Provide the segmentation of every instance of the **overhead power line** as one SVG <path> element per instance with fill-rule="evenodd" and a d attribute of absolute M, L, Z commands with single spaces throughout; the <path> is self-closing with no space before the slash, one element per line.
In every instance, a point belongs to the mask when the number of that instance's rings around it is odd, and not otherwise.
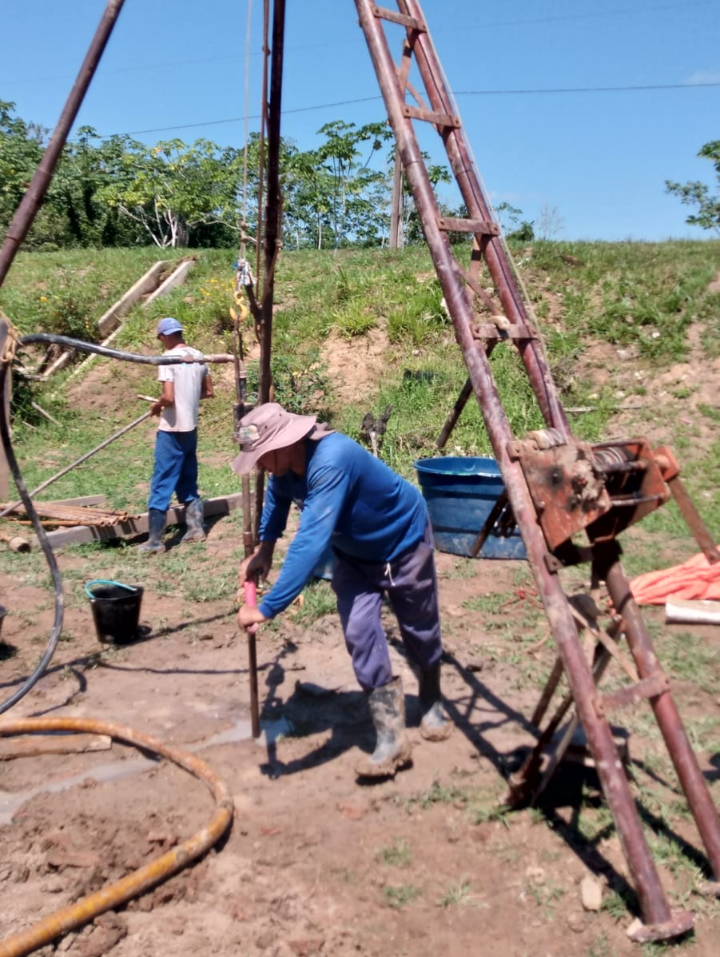
<path fill-rule="evenodd" d="M 630 92 L 641 91 L 686 90 L 694 89 L 720 87 L 720 82 L 711 82 L 693 83 L 588 87 L 492 90 L 475 90 L 455 91 L 454 96 L 555 95 L 578 93 Z M 114 135 L 139 135 L 226 124 L 244 121 L 245 117 L 232 117 L 163 127 L 131 131 L 120 134 L 103 135 L 101 139 L 107 139 Z M 380 94 L 368 97 L 339 101 L 284 110 L 283 114 L 294 114 L 381 100 Z M 248 117 L 253 120 L 261 118 L 259 114 Z"/>
<path fill-rule="evenodd" d="M 132 131 L 121 134 L 102 135 L 100 139 L 108 139 L 112 135 L 140 135 L 148 133 L 164 132 L 199 127 L 244 121 L 245 117 L 234 117 L 215 120 L 201 121 L 195 123 Z M 323 109 L 374 101 L 383 99 L 379 94 L 374 96 L 290 109 L 283 109 L 283 115 L 313 111 Z M 260 114 L 248 116 L 248 119 L 256 120 L 261 118 Z"/>
<path fill-rule="evenodd" d="M 705 82 L 673 84 L 660 84 L 613 86 L 553 88 L 523 89 L 493 90 L 465 91 L 454 91 L 455 96 L 525 95 L 612 92 L 667 90 L 674 89 L 689 89 L 701 87 L 720 87 L 720 81 Z"/>

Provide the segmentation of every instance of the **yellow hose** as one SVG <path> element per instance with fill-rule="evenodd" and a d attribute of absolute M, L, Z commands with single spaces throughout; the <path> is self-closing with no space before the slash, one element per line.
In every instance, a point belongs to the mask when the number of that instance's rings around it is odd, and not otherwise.
<path fill-rule="evenodd" d="M 177 847 L 111 885 L 85 897 L 73 905 L 57 910 L 31 927 L 0 942 L 0 957 L 22 957 L 62 935 L 84 925 L 101 913 L 113 909 L 148 890 L 174 874 L 202 855 L 219 840 L 231 824 L 234 808 L 230 792 L 224 781 L 204 762 L 186 751 L 169 748 L 153 738 L 138 733 L 127 726 L 111 722 L 79 718 L 26 718 L 0 722 L 0 737 L 19 734 L 63 731 L 102 734 L 165 757 L 204 782 L 216 800 L 216 811 L 209 825 Z"/>

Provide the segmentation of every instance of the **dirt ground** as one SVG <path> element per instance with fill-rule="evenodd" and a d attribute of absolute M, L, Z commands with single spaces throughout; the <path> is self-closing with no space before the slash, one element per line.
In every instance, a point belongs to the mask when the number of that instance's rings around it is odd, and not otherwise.
<path fill-rule="evenodd" d="M 419 737 L 416 685 L 388 616 L 393 659 L 404 680 L 414 765 L 391 781 L 360 788 L 352 770 L 360 750 L 371 750 L 373 737 L 364 699 L 355 684 L 337 620 L 331 613 L 305 627 L 288 619 L 258 640 L 263 734 L 257 742 L 250 737 L 246 641 L 235 627 L 232 600 L 198 604 L 159 595 L 163 563 L 184 547 L 221 568 L 237 547 L 237 524 L 221 518 L 204 545 L 181 546 L 149 561 L 141 618 L 147 632 L 132 645 L 100 646 L 87 604 L 71 603 L 65 623 L 74 640 L 62 643 L 48 673 L 11 714 L 106 718 L 199 754 L 229 785 L 237 808 L 231 833 L 205 858 L 125 907 L 62 939 L 56 948 L 72 957 L 206 954 L 286 957 L 312 955 L 462 955 L 482 941 L 508 957 L 627 954 L 639 951 L 624 935 L 633 914 L 619 896 L 628 876 L 616 836 L 606 825 L 588 842 L 577 832 L 581 784 L 586 803 L 594 792 L 592 772 L 564 771 L 546 809 L 503 814 L 497 808 L 507 770 L 533 736 L 528 717 L 538 697 L 539 680 L 552 660 L 522 563 L 469 561 L 437 553 L 446 639 L 445 692 L 456 731 L 445 744 L 428 744 Z M 116 742 L 109 751 L 29 757 L 0 762 L 0 938 L 27 927 L 38 918 L 124 876 L 201 829 L 213 815 L 213 800 L 203 784 L 168 762 L 156 763 Z M 716 954 L 718 911 L 683 885 L 684 876 L 661 864 L 661 875 L 675 903 L 700 907 L 693 955 Z M 31 624 L 11 612 L 2 631 L 6 647 L 20 652 L 0 663 L 4 681 L 28 667 L 27 643 L 49 629 L 53 611 L 46 607 Z M 472 607 L 479 595 L 489 606 L 500 595 L 493 618 L 519 639 L 530 621 L 542 637 L 521 655 L 496 655 L 498 634 L 485 631 L 486 618 Z M 680 704 L 719 717 L 720 699 L 679 682 Z M 583 910 L 579 882 L 589 875 L 600 883 L 606 905 L 599 913 Z M 12 594 L 13 609 L 37 606 L 38 590 L 19 584 Z M 717 801 L 720 754 L 700 754 Z M 631 737 L 630 751 L 639 768 L 654 744 Z M 671 839 L 701 848 L 691 819 Z M 718 649 L 720 628 L 703 627 L 702 639 Z M 62 572 L 73 573 L 78 554 L 60 555 Z M 674 801 L 682 801 L 671 776 L 660 783 Z"/>
<path fill-rule="evenodd" d="M 529 719 L 555 655 L 524 562 L 475 562 L 437 553 L 445 647 L 444 690 L 455 733 L 444 744 L 425 743 L 418 733 L 417 687 L 388 612 L 387 627 L 396 671 L 404 681 L 414 765 L 391 781 L 360 787 L 352 770 L 360 752 L 372 750 L 373 735 L 365 700 L 355 683 L 335 614 L 304 621 L 300 610 L 258 636 L 263 737 L 251 738 L 246 639 L 237 632 L 232 594 L 195 600 L 173 586 L 180 559 L 201 578 L 237 564 L 241 524 L 236 516 L 214 521 L 206 544 L 177 546 L 139 566 L 135 583 L 144 585 L 140 638 L 129 645 L 100 645 L 81 581 L 111 576 L 118 560 L 112 549 L 58 555 L 69 596 L 62 642 L 47 674 L 8 716 L 83 717 L 114 721 L 198 755 L 229 785 L 236 806 L 232 830 L 201 860 L 124 907 L 42 949 L 78 957 L 196 956 L 322 957 L 458 957 L 488 947 L 503 957 L 607 957 L 656 952 L 629 942 L 625 931 L 637 912 L 620 846 L 591 769 L 563 767 L 541 808 L 505 813 L 498 803 L 506 791 L 506 778 L 535 736 Z M 204 784 L 175 766 L 114 742 L 107 750 L 0 760 L 0 940 L 130 873 L 202 829 L 213 817 L 213 800 Z M 648 712 L 636 707 L 628 720 L 632 774 L 648 836 L 673 907 L 696 911 L 693 957 L 717 954 L 720 906 L 697 893 L 708 868 L 695 827 Z M 2 599 L 10 610 L 3 625 L 0 665 L 2 695 L 32 669 L 48 637 L 53 615 L 46 587 L 21 569 L 4 577 Z M 673 686 L 716 805 L 720 804 L 720 754 L 710 731 L 720 723 L 718 687 L 679 676 Z M 696 379 L 698 356 L 648 384 L 645 408 L 616 418 L 617 433 L 629 431 L 634 420 L 651 419 L 645 432 L 658 442 L 669 438 L 661 397 L 676 384 Z M 647 617 L 662 647 L 690 630 L 704 661 L 718 660 L 720 627 L 662 626 L 662 611 L 652 608 Z M 585 358 L 616 385 L 620 403 L 632 384 L 633 366 L 599 349 Z M 720 362 L 703 365 L 702 387 L 690 397 L 687 414 L 694 418 L 694 402 L 717 400 Z M 600 911 L 584 909 L 580 887 L 589 877 L 603 893 Z M 654 541 L 659 561 L 668 564 L 673 554 Z"/>

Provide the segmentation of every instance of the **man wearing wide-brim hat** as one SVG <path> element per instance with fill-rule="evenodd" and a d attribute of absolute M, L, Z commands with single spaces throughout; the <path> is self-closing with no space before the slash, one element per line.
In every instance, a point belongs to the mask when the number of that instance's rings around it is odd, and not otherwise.
<path fill-rule="evenodd" d="M 410 663 L 418 674 L 422 736 L 430 740 L 445 740 L 453 729 L 443 713 L 440 694 L 440 660 L 442 652 L 433 541 L 425 503 L 418 490 L 350 438 L 318 424 L 315 416 L 291 414 L 276 403 L 265 403 L 242 418 L 239 430 L 241 450 L 232 467 L 241 475 L 258 465 L 271 473 L 259 531 L 259 548 L 240 567 L 240 582 L 269 574 L 276 542 L 285 529 L 291 504 L 299 503 L 301 510 L 299 529 L 289 547 L 278 579 L 257 607 L 243 606 L 237 616 L 241 628 L 254 628 L 283 611 L 299 595 L 330 545 L 335 557 L 332 584 L 355 676 L 367 695 L 377 737 L 376 750 L 355 769 L 360 777 L 389 777 L 410 763 L 411 753 L 405 729 L 404 697 L 400 677 L 393 677 L 387 640 L 381 622 L 382 598 L 386 595 L 396 616 Z"/>

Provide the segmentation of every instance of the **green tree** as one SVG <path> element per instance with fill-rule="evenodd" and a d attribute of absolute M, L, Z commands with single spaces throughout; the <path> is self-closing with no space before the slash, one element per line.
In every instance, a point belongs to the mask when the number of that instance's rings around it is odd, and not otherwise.
<path fill-rule="evenodd" d="M 683 204 L 697 207 L 697 212 L 686 217 L 686 223 L 699 226 L 705 229 L 712 229 L 720 234 L 720 194 L 712 194 L 708 185 L 699 181 L 690 181 L 683 184 L 667 180 L 665 184 L 666 192 L 678 196 Z M 697 154 L 699 158 L 709 159 L 713 164 L 718 182 L 720 185 L 720 139 L 706 143 Z"/>
<path fill-rule="evenodd" d="M 123 152 L 113 140 L 103 141 L 92 127 L 84 126 L 79 129 L 75 140 L 66 144 L 49 188 L 47 196 L 47 206 L 54 210 L 57 222 L 64 224 L 62 235 L 57 237 L 65 245 L 94 246 L 132 245 L 144 240 L 140 229 L 134 224 L 124 219 L 115 208 L 103 201 L 103 190 L 112 184 L 117 175 Z"/>
<path fill-rule="evenodd" d="M 43 130 L 26 122 L 14 114 L 15 104 L 11 102 L 0 100 L 0 229 L 6 230 L 16 209 L 29 185 L 30 181 L 43 153 Z"/>
<path fill-rule="evenodd" d="M 415 245 L 424 243 L 424 236 L 412 193 L 404 171 L 401 178 L 401 208 L 402 244 Z M 444 165 L 429 163 L 430 155 L 423 150 L 421 154 L 425 162 L 429 179 L 434 191 L 441 184 L 450 184 L 452 180 L 450 173 Z M 464 206 L 458 211 L 439 201 L 440 212 L 444 215 L 450 216 L 467 217 L 467 212 Z M 395 160 L 395 150 L 392 149 L 389 161 L 393 167 Z M 467 239 L 467 234 L 463 234 L 461 242 Z M 458 241 L 453 233 L 451 242 Z"/>
<path fill-rule="evenodd" d="M 192 242 L 192 232 L 202 226 L 215 225 L 236 231 L 238 227 L 237 200 L 242 158 L 237 149 L 219 146 L 203 138 L 189 146 L 179 139 L 160 142 L 151 147 L 125 136 L 115 137 L 110 145 L 117 152 L 119 161 L 113 180 L 100 190 L 103 201 L 137 224 L 159 248 L 185 246 Z"/>
<path fill-rule="evenodd" d="M 352 244 L 377 245 L 388 228 L 387 208 L 388 180 L 387 173 L 370 167 L 371 160 L 392 135 L 386 123 L 370 123 L 358 128 L 355 124 L 338 120 L 323 126 L 318 132 L 326 139 L 317 149 L 306 152 L 295 152 L 288 156 L 285 168 L 285 225 L 298 244 L 313 244 L 317 249 L 331 244 L 336 248 Z"/>

